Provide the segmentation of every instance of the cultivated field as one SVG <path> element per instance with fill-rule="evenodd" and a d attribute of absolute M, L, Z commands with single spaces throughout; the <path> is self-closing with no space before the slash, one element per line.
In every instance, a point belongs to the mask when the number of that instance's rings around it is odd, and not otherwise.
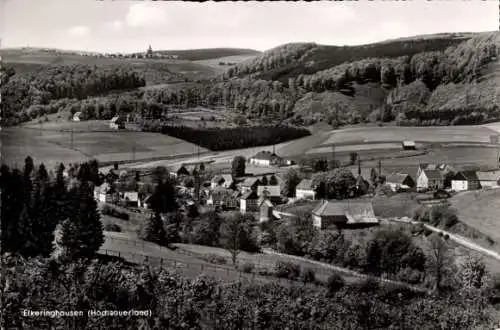
<path fill-rule="evenodd" d="M 391 141 L 400 143 L 404 140 L 408 140 L 429 143 L 475 142 L 482 143 L 490 143 L 490 135 L 498 134 L 497 132 L 481 126 L 473 126 L 419 127 L 393 127 L 380 127 L 350 128 L 331 131 L 331 136 L 321 145 L 342 144 L 356 144 L 374 142 L 387 142 Z"/>
<path fill-rule="evenodd" d="M 196 63 L 201 64 L 215 69 L 220 72 L 222 72 L 227 70 L 231 67 L 228 65 L 220 65 L 221 62 L 226 63 L 237 64 L 241 62 L 255 58 L 255 57 L 259 55 L 232 55 L 234 56 L 229 56 L 211 59 L 195 61 L 193 62 Z"/>
<path fill-rule="evenodd" d="M 179 139 L 156 133 L 111 130 L 107 131 L 89 131 L 79 132 L 48 130 L 43 130 L 15 127 L 2 129 L 2 162 L 9 164 L 17 163 L 21 164 L 26 156 L 29 155 L 34 158 L 35 162 L 43 162 L 49 165 L 54 165 L 59 162 L 78 162 L 91 158 L 95 158 L 102 162 L 119 161 L 138 159 L 145 159 L 159 157 L 172 157 L 206 151 L 205 149 Z M 75 127 L 87 124 L 81 123 L 64 125 L 63 128 Z"/>
<path fill-rule="evenodd" d="M 161 64 L 166 64 L 170 72 L 176 73 L 193 80 L 212 77 L 219 72 L 211 67 L 203 64 L 185 60 L 157 59 L 148 59 L 114 58 L 103 58 L 91 56 L 85 56 L 73 54 L 59 54 L 51 52 L 47 52 L 36 49 L 25 51 L 18 49 L 8 49 L 0 52 L 5 63 L 13 66 L 16 70 L 23 71 L 32 71 L 38 69 L 42 65 L 52 64 L 63 65 L 81 64 L 94 65 L 105 65 L 128 64 L 147 69 L 148 65 Z"/>

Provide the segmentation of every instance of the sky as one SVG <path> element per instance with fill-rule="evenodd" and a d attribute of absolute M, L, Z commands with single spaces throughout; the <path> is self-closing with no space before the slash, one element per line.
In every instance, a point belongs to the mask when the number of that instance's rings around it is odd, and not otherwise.
<path fill-rule="evenodd" d="M 412 0 L 408 1 L 280 2 L 209 2 L 155 1 L 35 0 L 0 0 L 0 33 L 3 48 L 20 47 L 41 47 L 74 50 L 108 52 L 126 52 L 145 51 L 150 44 L 154 50 L 174 50 L 223 47 L 256 49 L 262 51 L 290 42 L 313 42 L 330 45 L 357 45 L 397 38 L 425 34 L 449 32 L 478 32 L 499 30 L 499 9 L 497 0 L 443 1 Z"/>

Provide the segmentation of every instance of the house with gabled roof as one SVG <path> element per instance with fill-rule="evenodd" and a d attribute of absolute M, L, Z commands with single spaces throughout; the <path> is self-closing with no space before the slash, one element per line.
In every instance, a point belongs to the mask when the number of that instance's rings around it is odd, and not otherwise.
<path fill-rule="evenodd" d="M 218 174 L 213 177 L 211 181 L 211 188 L 213 189 L 217 187 L 230 188 L 233 183 L 233 180 L 232 175 L 228 174 Z"/>
<path fill-rule="evenodd" d="M 188 169 L 187 165 L 183 164 L 177 164 L 170 167 L 170 175 L 175 178 L 186 175 L 190 175 L 189 169 Z"/>
<path fill-rule="evenodd" d="M 415 187 L 415 182 L 409 174 L 403 173 L 392 173 L 386 176 L 385 184 L 389 186 L 393 191 L 408 190 L 409 190 Z"/>
<path fill-rule="evenodd" d="M 265 197 L 269 199 L 274 202 L 278 202 L 281 201 L 281 195 L 280 186 L 276 185 L 258 185 L 257 188 L 257 195 L 260 197 Z"/>
<path fill-rule="evenodd" d="M 124 129 L 125 127 L 125 119 L 121 116 L 114 116 L 110 121 L 110 128 L 115 129 Z"/>
<path fill-rule="evenodd" d="M 238 206 L 237 199 L 238 198 L 234 198 L 234 191 L 221 187 L 217 187 L 210 192 L 207 201 L 207 205 L 211 205 L 220 207 L 225 208 L 234 208 Z"/>
<path fill-rule="evenodd" d="M 249 163 L 253 165 L 260 166 L 277 166 L 290 165 L 293 163 L 292 162 L 283 158 L 279 156 L 275 153 L 270 151 L 261 151 L 249 159 Z"/>
<path fill-rule="evenodd" d="M 457 191 L 477 190 L 481 188 L 480 181 L 475 171 L 465 170 L 460 171 L 454 175 L 451 181 L 451 186 L 452 190 Z"/>
<path fill-rule="evenodd" d="M 312 210 L 312 217 L 314 226 L 319 229 L 326 229 L 334 227 L 341 228 L 350 228 L 363 227 L 376 225 L 380 222 L 375 216 L 371 201 L 365 200 L 357 200 L 333 201 L 323 200 Z"/>
<path fill-rule="evenodd" d="M 75 121 L 81 121 L 82 117 L 82 112 L 80 111 L 76 112 L 75 113 L 73 116 L 72 120 Z"/>
<path fill-rule="evenodd" d="M 313 181 L 312 179 L 304 179 L 297 185 L 295 195 L 297 199 L 308 199 L 315 200 L 316 196 L 316 186 Z"/>
<path fill-rule="evenodd" d="M 442 170 L 436 169 L 421 169 L 417 179 L 416 187 L 418 192 L 419 191 L 430 189 L 436 190 L 444 188 L 444 184 L 445 176 Z"/>
<path fill-rule="evenodd" d="M 239 185 L 241 193 L 243 194 L 249 191 L 257 191 L 257 188 L 260 183 L 260 182 L 259 178 L 253 177 L 248 177 L 250 178 L 245 178 Z"/>
<path fill-rule="evenodd" d="M 480 183 L 481 188 L 497 188 L 499 187 L 500 175 L 500 171 L 496 170 L 497 171 L 477 171 L 476 174 Z"/>
<path fill-rule="evenodd" d="M 98 202 L 107 203 L 114 203 L 118 201 L 117 193 L 113 186 L 112 186 L 106 182 L 105 182 L 100 185 L 101 186 L 96 186 L 94 189 L 94 197 Z"/>
<path fill-rule="evenodd" d="M 240 199 L 240 212 L 244 214 L 244 213 L 251 212 L 257 212 L 258 210 L 258 202 L 259 198 L 256 192 L 256 191 L 251 190 L 243 194 Z"/>

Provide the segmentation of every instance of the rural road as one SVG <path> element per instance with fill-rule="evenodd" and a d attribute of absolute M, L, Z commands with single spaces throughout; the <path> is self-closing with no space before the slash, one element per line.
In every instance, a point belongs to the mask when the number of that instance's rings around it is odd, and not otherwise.
<path fill-rule="evenodd" d="M 500 254 L 494 251 L 485 248 L 459 235 L 453 234 L 444 230 L 438 228 L 424 223 L 423 226 L 428 229 L 432 231 L 437 233 L 441 233 L 449 235 L 449 239 L 450 239 L 463 246 L 493 258 L 500 261 Z M 403 223 L 412 224 L 422 224 L 422 222 L 414 221 L 407 218 L 403 218 L 401 219 L 386 219 L 386 220 Z"/>

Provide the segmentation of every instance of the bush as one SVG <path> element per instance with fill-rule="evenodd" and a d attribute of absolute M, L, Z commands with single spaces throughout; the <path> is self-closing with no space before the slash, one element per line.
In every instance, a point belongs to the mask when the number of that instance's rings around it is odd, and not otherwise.
<path fill-rule="evenodd" d="M 280 278 L 296 279 L 299 278 L 300 274 L 300 266 L 297 264 L 290 262 L 278 261 L 275 265 L 275 275 Z"/>
<path fill-rule="evenodd" d="M 107 231 L 116 232 L 120 232 L 122 231 L 121 227 L 117 224 L 113 223 L 107 223 L 106 225 L 105 223 L 104 230 Z"/>
<path fill-rule="evenodd" d="M 102 207 L 101 212 L 103 215 L 107 215 L 123 220 L 129 220 L 130 217 L 128 213 L 123 211 L 121 211 L 107 204 L 106 204 Z"/>
<path fill-rule="evenodd" d="M 404 268 L 399 271 L 396 275 L 396 279 L 399 281 L 408 283 L 413 284 L 417 284 L 422 282 L 423 278 L 423 274 L 419 271 L 414 269 L 408 268 Z"/>
<path fill-rule="evenodd" d="M 302 268 L 301 274 L 300 276 L 301 280 L 305 283 L 312 283 L 316 281 L 315 272 L 313 269 L 309 268 Z"/>
<path fill-rule="evenodd" d="M 209 254 L 204 258 L 207 262 L 211 263 L 216 264 L 227 264 L 227 260 L 225 257 L 215 254 Z"/>
<path fill-rule="evenodd" d="M 327 284 L 327 289 L 329 294 L 333 294 L 341 289 L 345 286 L 345 282 L 343 277 L 339 274 L 335 273 L 328 277 Z"/>
<path fill-rule="evenodd" d="M 251 262 L 245 262 L 241 267 L 241 271 L 242 271 L 246 273 L 252 273 L 255 267 L 253 263 Z"/>
<path fill-rule="evenodd" d="M 357 287 L 359 291 L 364 292 L 373 292 L 377 291 L 380 287 L 380 281 L 377 277 L 369 276 L 358 284 Z"/>

